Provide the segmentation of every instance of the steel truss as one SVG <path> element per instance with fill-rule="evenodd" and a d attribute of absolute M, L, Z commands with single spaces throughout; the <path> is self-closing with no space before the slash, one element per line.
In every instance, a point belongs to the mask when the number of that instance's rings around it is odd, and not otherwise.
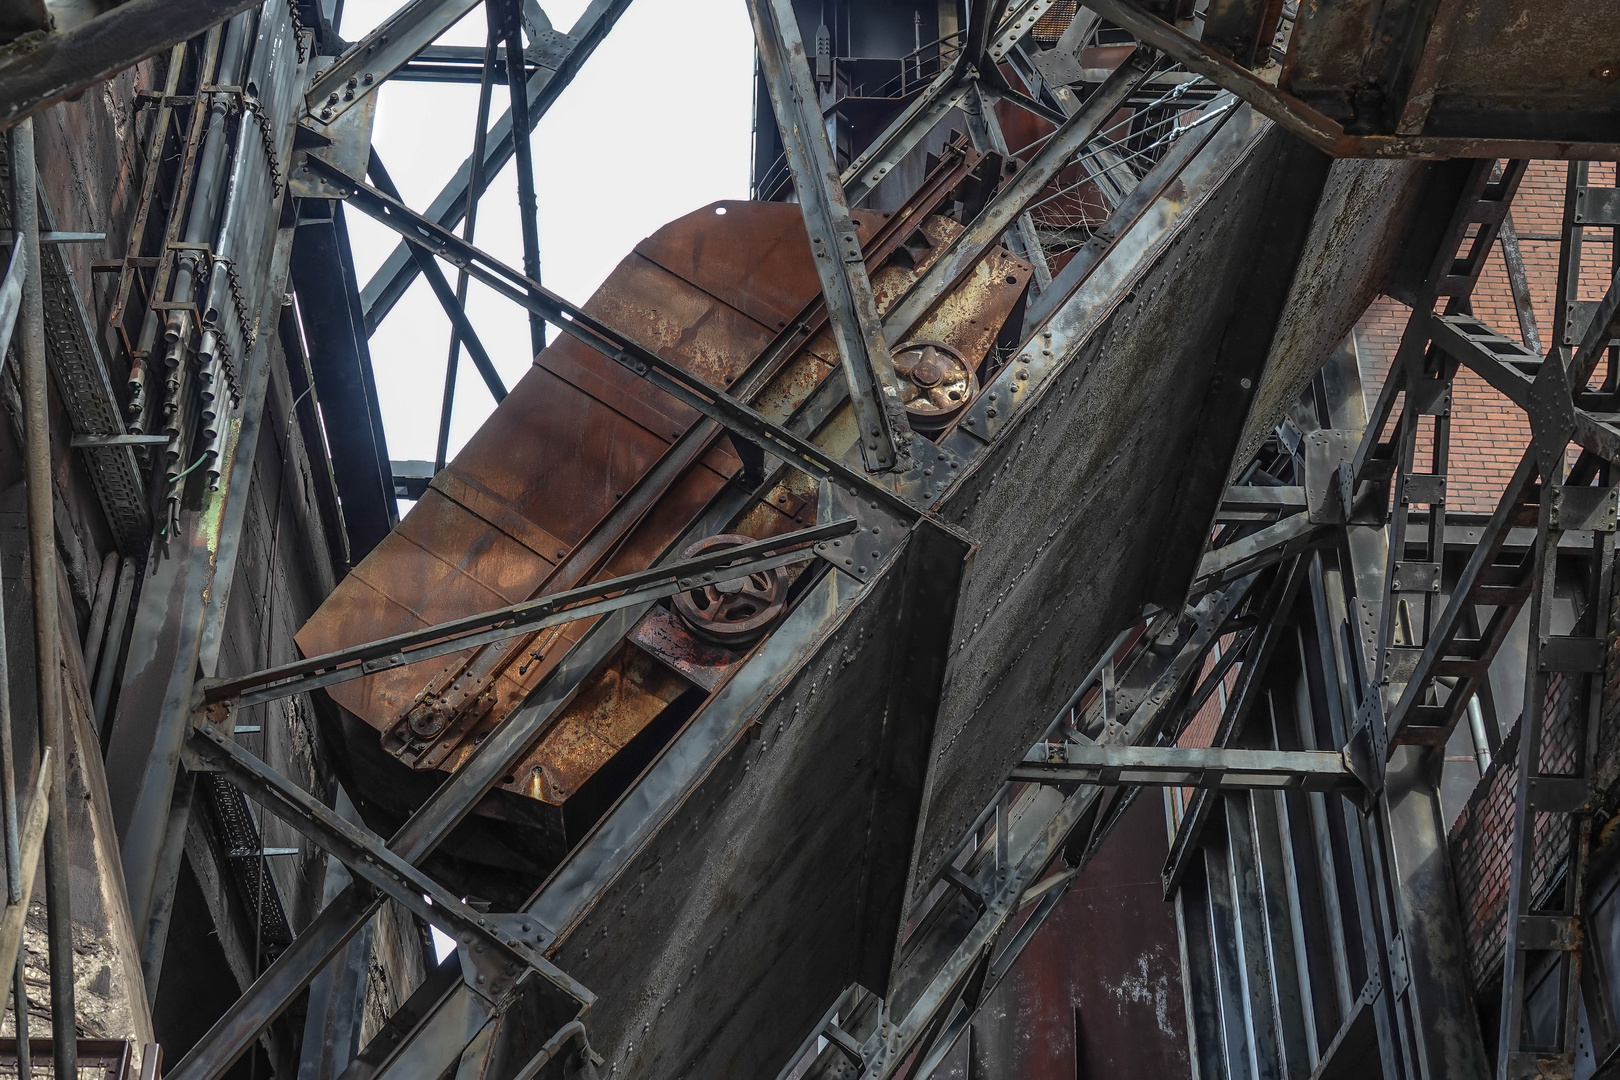
<path fill-rule="evenodd" d="M 1258 481 L 1231 489 L 1186 605 L 1149 613 L 1119 637 L 916 897 L 888 1001 L 851 985 L 781 1073 L 815 1055 L 812 1077 L 849 1062 L 862 1077 L 929 1077 L 1143 786 L 1191 786 L 1164 875 L 1190 950 L 1205 943 L 1213 959 L 1186 964 L 1195 1055 L 1210 1077 L 1223 1067 L 1219 1035 L 1282 970 L 1257 944 L 1276 910 L 1282 824 L 1294 813 L 1347 876 L 1336 897 L 1337 969 L 1360 973 L 1308 1038 L 1302 1005 L 1239 1053 L 1318 1062 L 1372 1050 L 1387 1077 L 1441 1075 L 1445 1048 L 1479 1042 L 1444 954 L 1455 920 L 1421 870 L 1443 844 L 1419 826 L 1435 800 L 1420 757 L 1458 722 L 1517 611 L 1528 600 L 1535 628 L 1523 731 L 1500 1077 L 1570 1059 L 1581 971 L 1579 905 L 1616 506 L 1608 468 L 1620 451 L 1613 401 L 1586 386 L 1620 324 L 1620 278 L 1570 356 L 1562 333 L 1542 358 L 1471 318 L 1465 303 L 1506 216 L 1523 163 L 1475 168 L 1418 297 L 1393 375 L 1369 423 L 1330 374 L 1318 378 L 1326 415 Z M 1081 100 L 1069 85 L 1044 80 L 1022 45 L 1042 4 L 973 0 L 963 43 L 936 80 L 839 176 L 787 0 L 751 0 L 762 62 L 824 291 L 727 393 L 541 285 L 529 133 L 629 3 L 597 0 L 565 35 L 534 4 L 490 3 L 475 153 L 424 214 L 403 205 L 358 120 L 388 78 L 421 77 L 441 32 L 476 6 L 471 0 L 415 0 L 316 74 L 301 59 L 275 81 L 303 96 L 296 126 L 299 178 L 399 232 L 403 242 L 362 293 L 361 335 L 371 332 L 421 272 L 455 325 L 441 420 L 441 465 L 458 349 L 464 345 L 497 399 L 505 392 L 462 305 L 473 277 L 525 308 L 537 350 L 547 321 L 695 410 L 704 418 L 670 449 L 655 478 L 623 503 L 602 535 L 615 539 L 721 431 L 748 445 L 752 482 L 792 467 L 822 484 L 827 521 L 789 536 L 592 584 L 584 556 L 565 592 L 236 680 L 204 681 L 210 613 L 185 607 L 189 629 L 160 680 L 169 707 L 138 815 L 140 841 L 126 850 L 140 921 L 152 910 L 180 753 L 198 771 L 218 771 L 350 867 L 355 877 L 170 1073 L 185 1080 L 221 1077 L 389 897 L 459 940 L 461 982 L 484 1018 L 510 1014 L 530 1024 L 519 1078 L 593 1074 L 597 1062 L 585 1033 L 591 994 L 545 956 L 560 930 L 533 910 L 493 915 L 472 910 L 420 867 L 539 736 L 558 698 L 512 714 L 388 841 L 350 823 L 233 744 L 232 709 L 597 614 L 627 614 L 702 580 L 821 558 L 832 580 L 869 584 L 904 543 L 939 527 L 927 516 L 949 473 L 988 442 L 1089 329 L 1065 307 L 1163 192 L 1222 138 L 1246 148 L 1235 96 L 1334 152 L 1421 153 L 1450 144 L 1344 136 L 1122 0 L 1096 0 L 1094 11 L 1137 33 L 1139 46 Z M 1037 264 L 1025 346 L 971 411 L 947 446 L 911 433 L 894 401 L 891 348 L 1002 242 Z M 168 221 L 161 253 L 125 258 L 120 306 L 141 271 L 157 271 L 149 309 L 203 344 L 197 300 L 224 289 L 240 307 L 283 294 L 291 234 L 279 212 L 291 149 L 270 123 L 252 181 L 273 194 L 250 222 L 220 234 L 218 214 Z M 1117 151 L 1099 144 L 1109 118 L 1149 94 L 1172 94 L 1167 59 L 1231 92 L 1205 98 L 1197 122 L 1125 192 L 1062 272 L 1049 274 L 1032 208 L 1067 165 Z M 1479 371 L 1531 414 L 1536 439 L 1444 609 L 1439 603 L 1449 382 L 1460 363 Z M 246 22 L 207 34 L 185 129 L 167 99 L 153 156 L 180 148 L 179 204 L 217 146 L 251 147 L 251 127 L 224 128 L 249 56 Z M 152 606 L 151 622 L 235 554 L 204 538 L 239 527 L 263 378 L 249 336 L 208 378 L 240 382 L 249 417 L 242 460 L 219 444 L 221 498 Z M 879 313 L 868 276 L 945 196 L 987 162 L 984 203 L 895 304 Z M 861 250 L 849 213 L 955 109 L 966 115 L 974 149 L 947 155 L 903 212 Z M 750 405 L 767 372 L 824 325 L 835 331 L 844 370 L 789 423 L 770 422 Z M 478 250 L 471 230 L 486 179 L 517 158 L 525 259 L 521 273 Z M 1259 711 L 1270 670 L 1303 620 L 1321 717 L 1292 731 Z M 1543 710 L 1553 675 L 1574 677 L 1586 727 L 1575 772 L 1540 774 Z M 1568 635 L 1551 635 L 1547 612 L 1561 542 L 1588 533 L 1588 620 Z M 432 1007 L 449 992 L 437 974 L 391 1022 L 391 1047 L 367 1047 L 365 1068 L 430 1051 Z M 1563 899 L 1531 896 L 1523 873 L 1537 843 L 1534 812 L 1569 819 Z M 1051 121 L 1057 129 L 1026 163 L 1011 162 L 992 107 L 1000 100 Z M 848 395 L 861 419 L 863 473 L 809 437 Z M 1525 998 L 1543 984 L 1559 987 L 1554 1037 L 1524 1028 Z M 239 257 L 261 273 L 244 302 L 221 251 L 250 232 L 260 246 Z M 1238 927 L 1239 953 L 1220 952 L 1195 923 L 1219 909 Z M 1498 562 L 1509 534 L 1536 512 L 1533 552 L 1517 564 Z M 1210 746 L 1179 746 L 1191 719 L 1212 702 L 1220 714 Z M 584 647 L 547 692 L 576 687 L 595 659 Z M 493 85 L 505 77 L 512 106 L 484 136 Z M 450 1058 L 480 1071 L 488 1047 L 450 1046 Z M 1432 422 L 1432 465 L 1417 469 L 1417 431 Z M 125 344 L 153 356 L 155 322 Z M 1233 874 L 1261 884 L 1259 898 L 1233 895 Z M 1588 453 L 1567 471 L 1562 448 L 1573 437 Z M 1482 630 L 1467 623 L 1478 605 L 1498 612 Z M 1448 1063 L 1465 1075 L 1485 1067 L 1467 1056 Z M 859 540 L 870 557 L 843 554 L 842 540 Z"/>
<path fill-rule="evenodd" d="M 1320 429 L 1291 430 L 1294 448 L 1258 487 L 1231 488 L 1216 518 L 1221 525 L 1191 592 L 1203 602 L 1180 616 L 1178 670 L 1208 673 L 1157 701 L 1173 715 L 1151 726 L 1116 715 L 1114 700 L 1144 641 L 1166 641 L 1165 613 L 1123 635 L 971 828 L 918 902 L 890 1001 L 851 985 L 783 1068 L 781 1076 L 930 1077 L 1114 820 L 1101 800 L 1126 801 L 1141 785 L 1195 788 L 1166 799 L 1178 826 L 1165 872 L 1166 898 L 1176 900 L 1196 1075 L 1346 1075 L 1373 1067 L 1387 1077 L 1481 1076 L 1514 1080 L 1572 1069 L 1583 998 L 1602 1053 L 1613 1051 L 1607 989 L 1592 972 L 1582 913 L 1617 515 L 1613 345 L 1620 337 L 1620 275 L 1602 302 L 1573 303 L 1580 226 L 1611 227 L 1607 189 L 1585 187 L 1585 165 L 1572 163 L 1559 310 L 1578 310 L 1543 357 L 1472 316 L 1467 299 L 1499 240 L 1513 269 L 1510 204 L 1525 162 L 1474 164 L 1422 283 L 1393 368 L 1369 419 L 1362 413 L 1353 359 L 1320 375 L 1309 397 L 1321 403 Z M 1488 1055 L 1475 1020 L 1447 872 L 1431 753 L 1489 691 L 1484 675 L 1527 602 L 1531 643 L 1518 757 L 1499 1045 Z M 1445 499 L 1452 376 L 1465 364 L 1527 412 L 1535 436 L 1491 517 L 1469 535 L 1462 572 L 1442 597 L 1442 550 L 1458 550 Z M 1282 633 L 1302 637 L 1313 716 L 1247 718 Z M 1584 584 L 1574 628 L 1555 634 L 1550 615 L 1555 566 L 1572 562 Z M 1209 749 L 1175 746 L 1176 734 L 1219 689 L 1225 702 Z M 1547 734 L 1555 710 L 1575 724 L 1572 755 L 1553 762 Z M 1301 938 L 1297 927 L 1314 910 L 1328 925 L 1326 938 Z M 1532 892 L 1531 867 L 1551 863 L 1556 889 Z M 1308 867 L 1318 907 L 1301 912 Z M 1526 340 L 1539 340 L 1532 314 L 1518 327 Z M 1482 762 L 1496 749 L 1476 725 Z M 1564 448 L 1573 442 L 1585 452 L 1569 467 Z M 1421 424 L 1431 459 L 1416 459 Z M 1223 630 L 1231 647 L 1211 653 Z"/>
<path fill-rule="evenodd" d="M 233 747 L 227 736 L 231 705 L 267 700 L 391 666 L 529 632 L 549 622 L 635 606 L 686 587 L 694 575 L 721 570 L 692 562 L 554 595 L 546 600 L 245 679 L 206 683 L 186 753 L 196 767 L 219 770 L 351 866 L 359 880 L 334 899 L 172 1072 L 184 1077 L 218 1076 L 367 919 L 385 894 L 422 909 L 405 895 L 434 897 L 424 915 L 460 935 L 499 941 L 512 966 L 498 983 L 476 984 L 489 973 L 469 974 L 469 989 L 491 1009 L 509 1008 L 530 982 L 510 975 L 514 968 L 539 973 L 552 991 L 547 1023 L 563 1037 L 590 996 L 526 948 L 544 948 L 546 932 L 538 919 L 528 945 L 477 926 L 415 868 L 537 735 L 544 716 L 506 722 L 389 843 L 343 823 Z M 425 273 L 477 365 L 487 367 L 477 336 L 460 307 L 466 279 L 474 277 L 640 375 L 709 418 L 681 442 L 698 449 L 721 428 L 754 444 L 772 457 L 868 502 L 880 514 L 869 527 L 847 518 L 759 548 L 764 557 L 741 565 L 747 570 L 810 557 L 810 545 L 842 573 L 862 580 L 878 570 L 836 555 L 830 546 L 859 531 L 877 537 L 877 521 L 912 523 L 942 484 L 925 479 L 955 455 L 918 437 L 910 440 L 909 470 L 892 483 L 877 483 L 822 451 L 791 428 L 766 422 L 738 397 L 714 389 L 539 285 L 534 245 L 525 244 L 525 272 L 506 268 L 448 229 L 475 212 L 482 180 L 454 182 L 427 216 L 415 214 L 400 203 L 380 162 L 342 126 L 385 79 L 407 67 L 469 4 L 419 2 L 409 6 L 316 77 L 306 94 L 307 128 L 332 142 L 302 159 L 304 174 L 401 234 L 408 264 L 385 267 L 371 288 L 367 324 L 374 327 L 416 271 Z M 979 215 L 878 327 L 873 311 L 865 321 L 866 341 L 898 340 L 1013 228 L 1027 251 L 1035 242 L 1026 207 L 1152 72 L 1153 53 L 1145 49 L 1068 118 L 1046 148 L 985 204 Z M 529 77 L 528 98 L 514 97 L 513 122 L 498 122 L 482 155 L 486 177 L 514 152 L 524 163 L 527 131 L 577 65 L 625 5 L 596 4 L 567 40 L 542 43 L 565 51 L 533 57 L 541 69 Z M 808 312 L 760 362 L 765 367 L 803 341 L 819 323 L 839 324 L 838 304 Z M 504 43 L 508 85 L 516 90 L 518 50 L 510 23 L 498 34 L 493 24 L 482 75 L 485 96 L 493 79 L 496 41 Z M 933 199 L 947 193 L 979 159 L 975 154 L 943 167 Z M 893 251 L 907 236 L 904 216 L 873 247 Z M 844 275 L 858 274 L 862 253 L 855 247 L 836 260 Z M 1092 263 L 1129 223 L 1124 219 L 1093 247 Z M 461 279 L 453 290 L 435 263 L 441 258 L 457 268 Z M 1150 198 L 1175 176 L 1167 168 L 1148 186 Z M 978 137 L 1006 151 L 991 122 Z M 589 1044 L 582 1042 L 571 1067 L 589 1066 Z M 845 396 L 837 392 L 814 409 L 824 415 Z M 987 437 L 997 426 L 993 413 L 977 420 Z M 532 1071 L 555 1067 L 542 1047 Z M 1141 725 L 1163 719 L 1154 708 L 1142 713 Z M 1022 102 L 1009 85 L 996 92 Z M 484 373 L 497 398 L 504 388 Z M 976 98 L 984 116 L 989 97 Z"/>

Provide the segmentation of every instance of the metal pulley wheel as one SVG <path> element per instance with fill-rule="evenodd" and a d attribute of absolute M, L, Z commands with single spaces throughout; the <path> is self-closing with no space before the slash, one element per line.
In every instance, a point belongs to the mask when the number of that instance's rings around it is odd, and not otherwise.
<path fill-rule="evenodd" d="M 980 389 L 972 368 L 955 349 L 941 342 L 930 340 L 916 340 L 893 352 L 894 369 L 902 377 L 901 396 L 913 427 L 924 432 L 936 431 L 946 426 L 964 410 Z"/>
<path fill-rule="evenodd" d="M 721 645 L 741 645 L 759 638 L 783 612 L 789 583 L 786 569 L 777 568 L 735 578 L 709 582 L 673 596 L 674 609 L 698 636 Z M 719 534 L 693 544 L 682 553 L 682 559 L 689 559 L 721 549 L 756 542 L 754 538 L 733 534 Z"/>

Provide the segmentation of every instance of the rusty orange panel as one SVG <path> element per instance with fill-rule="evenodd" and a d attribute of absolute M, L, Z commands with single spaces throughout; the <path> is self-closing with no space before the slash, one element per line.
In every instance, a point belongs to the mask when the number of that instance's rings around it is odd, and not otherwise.
<path fill-rule="evenodd" d="M 595 351 L 563 336 L 546 350 L 395 531 L 344 580 L 297 636 L 300 648 L 309 656 L 579 584 L 553 581 L 555 568 L 697 417 L 689 409 Z M 729 203 L 723 215 L 708 207 L 666 226 L 625 259 L 585 306 L 718 387 L 725 385 L 773 338 L 777 320 L 798 313 L 818 289 L 799 213 L 793 206 Z M 331 688 L 332 698 L 386 736 L 390 752 L 418 767 L 454 768 L 479 734 L 500 721 L 566 652 L 588 624 L 572 624 L 546 641 L 525 639 L 382 673 Z M 610 576 L 646 566 L 678 536 L 739 465 L 723 438 L 683 475 L 617 548 L 601 575 Z M 446 683 L 476 659 L 478 675 L 457 685 L 454 714 L 430 745 L 400 722 L 427 691 Z M 882 219 L 868 214 L 867 230 Z"/>
<path fill-rule="evenodd" d="M 793 204 L 725 201 L 701 209 L 665 226 L 636 246 L 635 252 L 773 330 L 783 328 L 820 290 L 812 260 L 808 258 L 809 244 L 799 208 Z M 860 240 L 864 243 L 888 215 L 858 210 L 853 215 Z"/>

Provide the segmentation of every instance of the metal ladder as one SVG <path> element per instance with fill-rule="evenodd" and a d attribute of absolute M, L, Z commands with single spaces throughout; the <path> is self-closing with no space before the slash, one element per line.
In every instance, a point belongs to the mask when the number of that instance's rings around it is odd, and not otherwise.
<path fill-rule="evenodd" d="M 1501 1080 L 1573 1073 L 1582 987 L 1583 907 L 1591 828 L 1590 809 L 1612 595 L 1616 520 L 1620 502 L 1609 464 L 1584 453 L 1565 477 L 1562 445 L 1540 448 L 1543 497 L 1538 524 L 1524 710 L 1520 723 L 1504 955 L 1497 1077 Z M 1597 303 L 1578 299 L 1585 229 L 1620 225 L 1620 189 L 1588 186 L 1589 165 L 1583 162 L 1568 166 L 1553 350 L 1546 362 L 1559 364 L 1586 337 Z M 1589 530 L 1593 537 L 1582 575 L 1586 603 L 1569 635 L 1554 634 L 1553 614 L 1559 545 L 1567 532 Z M 1569 374 L 1577 404 L 1598 408 L 1615 397 L 1618 366 L 1611 338 Z M 1587 392 L 1587 379 L 1604 352 L 1611 357 L 1600 388 Z M 1620 265 L 1620 231 L 1616 231 L 1609 268 Z"/>

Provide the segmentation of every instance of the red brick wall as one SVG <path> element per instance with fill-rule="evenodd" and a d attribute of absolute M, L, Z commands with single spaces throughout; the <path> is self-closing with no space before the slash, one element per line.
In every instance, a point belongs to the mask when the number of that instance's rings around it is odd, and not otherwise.
<path fill-rule="evenodd" d="M 1454 385 L 1448 495 L 1453 510 L 1485 512 L 1492 510 L 1530 438 L 1525 414 L 1471 371 L 1459 370 Z M 1555 336 L 1554 306 L 1567 165 L 1561 161 L 1532 161 L 1511 208 L 1544 349 Z M 1357 326 L 1369 407 L 1375 400 L 1399 343 L 1409 310 L 1393 298 L 1379 297 Z M 1474 314 L 1502 334 L 1517 339 L 1521 335 L 1499 244 L 1492 249 L 1473 298 Z M 1600 299 L 1608 285 L 1610 251 L 1588 230 L 1583 252 L 1580 299 Z M 1615 164 L 1594 162 L 1589 168 L 1588 184 L 1615 183 Z M 1428 440 L 1420 437 L 1419 462 L 1427 461 Z"/>

